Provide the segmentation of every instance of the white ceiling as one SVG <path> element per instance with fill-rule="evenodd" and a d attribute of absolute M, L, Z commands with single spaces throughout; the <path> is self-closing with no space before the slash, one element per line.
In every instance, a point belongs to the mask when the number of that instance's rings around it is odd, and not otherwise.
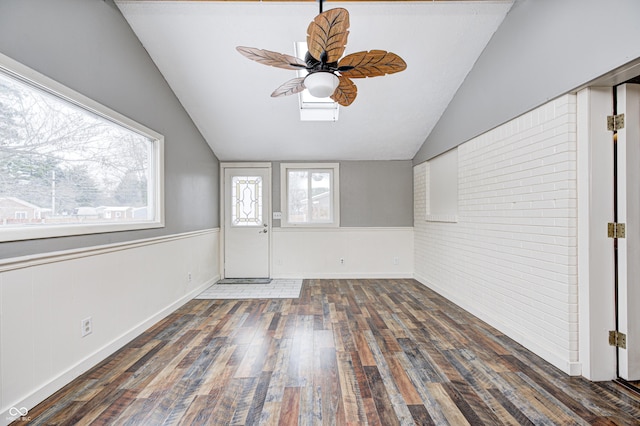
<path fill-rule="evenodd" d="M 345 54 L 374 49 L 393 51 L 407 62 L 407 69 L 400 73 L 374 78 L 354 80 L 358 88 L 358 96 L 352 105 L 341 108 L 338 122 L 300 122 L 298 96 L 271 98 L 270 93 L 282 83 L 296 76 L 296 72 L 262 65 L 244 58 L 234 48 L 240 44 L 294 55 L 294 41 L 305 41 L 308 23 L 318 14 L 318 2 L 138 1 L 115 0 L 117 5 L 218 158 L 223 161 L 332 160 L 368 160 L 411 159 L 423 143 L 469 71 L 512 5 L 512 1 L 450 1 L 330 2 L 324 3 L 324 10 L 342 6 L 349 11 L 351 27 Z"/>

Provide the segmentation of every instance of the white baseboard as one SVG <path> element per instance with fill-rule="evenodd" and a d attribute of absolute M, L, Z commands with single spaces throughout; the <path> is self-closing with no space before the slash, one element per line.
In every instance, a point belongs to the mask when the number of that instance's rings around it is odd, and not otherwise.
<path fill-rule="evenodd" d="M 116 352 L 152 326 L 176 310 L 199 294 L 204 290 L 219 280 L 221 276 L 216 276 L 186 294 L 160 311 L 146 319 L 90 355 L 80 361 L 63 372 L 53 379 L 20 400 L 15 402 L 0 414 L 0 423 L 8 419 L 9 423 L 13 421 L 9 411 L 13 407 L 17 408 L 28 407 L 33 407 L 43 401 L 70 382 L 95 366 L 112 354 Z"/>
<path fill-rule="evenodd" d="M 272 275 L 280 277 L 301 277 L 334 279 L 345 278 L 388 278 L 413 277 L 413 227 L 364 227 L 360 228 L 342 227 L 338 228 L 273 228 L 272 236 L 273 258 Z"/>
<path fill-rule="evenodd" d="M 278 274 L 277 278 L 286 279 L 409 279 L 413 278 L 413 274 L 409 273 L 382 273 L 374 274 L 364 271 L 360 273 L 355 272 L 345 273 L 315 273 L 308 276 L 297 274 Z"/>
<path fill-rule="evenodd" d="M 218 280 L 221 274 L 218 262 L 219 229 L 211 229 L 142 240 L 10 259 L 0 262 L 0 302 L 2 343 L 0 350 L 0 425 L 15 418 L 15 414 L 31 408 L 104 359 Z M 87 317 L 92 317 L 93 331 L 85 337 L 80 334 L 80 322 Z"/>
<path fill-rule="evenodd" d="M 439 294 L 460 307 L 503 333 L 513 340 L 569 375 L 574 376 L 582 375 L 582 365 L 578 362 L 570 362 L 557 354 L 550 351 L 535 341 L 527 337 L 523 332 L 496 318 L 488 315 L 486 312 L 478 310 L 472 306 L 467 306 L 460 303 L 455 294 L 448 293 L 445 289 L 431 285 L 428 280 L 418 274 L 414 274 L 414 278 L 423 285 Z"/>

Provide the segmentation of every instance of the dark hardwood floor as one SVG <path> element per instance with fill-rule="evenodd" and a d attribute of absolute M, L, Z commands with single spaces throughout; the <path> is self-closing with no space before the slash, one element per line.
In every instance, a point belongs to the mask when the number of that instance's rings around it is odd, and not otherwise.
<path fill-rule="evenodd" d="M 640 398 L 613 382 L 593 383 L 581 378 L 569 377 L 505 336 L 413 280 L 305 280 L 300 299 L 246 300 L 192 300 L 109 358 L 30 411 L 32 424 L 159 425 L 165 424 L 240 425 L 260 424 L 375 425 L 418 424 L 455 425 L 638 425 L 640 417 Z"/>

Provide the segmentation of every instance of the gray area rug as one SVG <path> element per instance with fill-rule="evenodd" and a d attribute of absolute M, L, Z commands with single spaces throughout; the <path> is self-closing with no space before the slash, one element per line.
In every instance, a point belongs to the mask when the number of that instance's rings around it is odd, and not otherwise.
<path fill-rule="evenodd" d="M 300 297 L 303 281 L 302 279 L 281 279 L 275 278 L 268 284 L 254 284 L 232 285 L 216 284 L 212 285 L 201 293 L 194 299 L 295 299 Z"/>
<path fill-rule="evenodd" d="M 269 284 L 272 280 L 269 278 L 226 278 L 218 281 L 216 284 Z"/>

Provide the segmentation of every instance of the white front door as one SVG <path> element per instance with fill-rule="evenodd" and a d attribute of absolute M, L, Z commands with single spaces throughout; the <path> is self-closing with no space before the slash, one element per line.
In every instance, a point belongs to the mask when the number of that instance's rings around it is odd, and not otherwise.
<path fill-rule="evenodd" d="M 270 193 L 271 171 L 269 167 L 223 167 L 224 171 L 224 278 L 268 278 L 270 274 Z"/>

